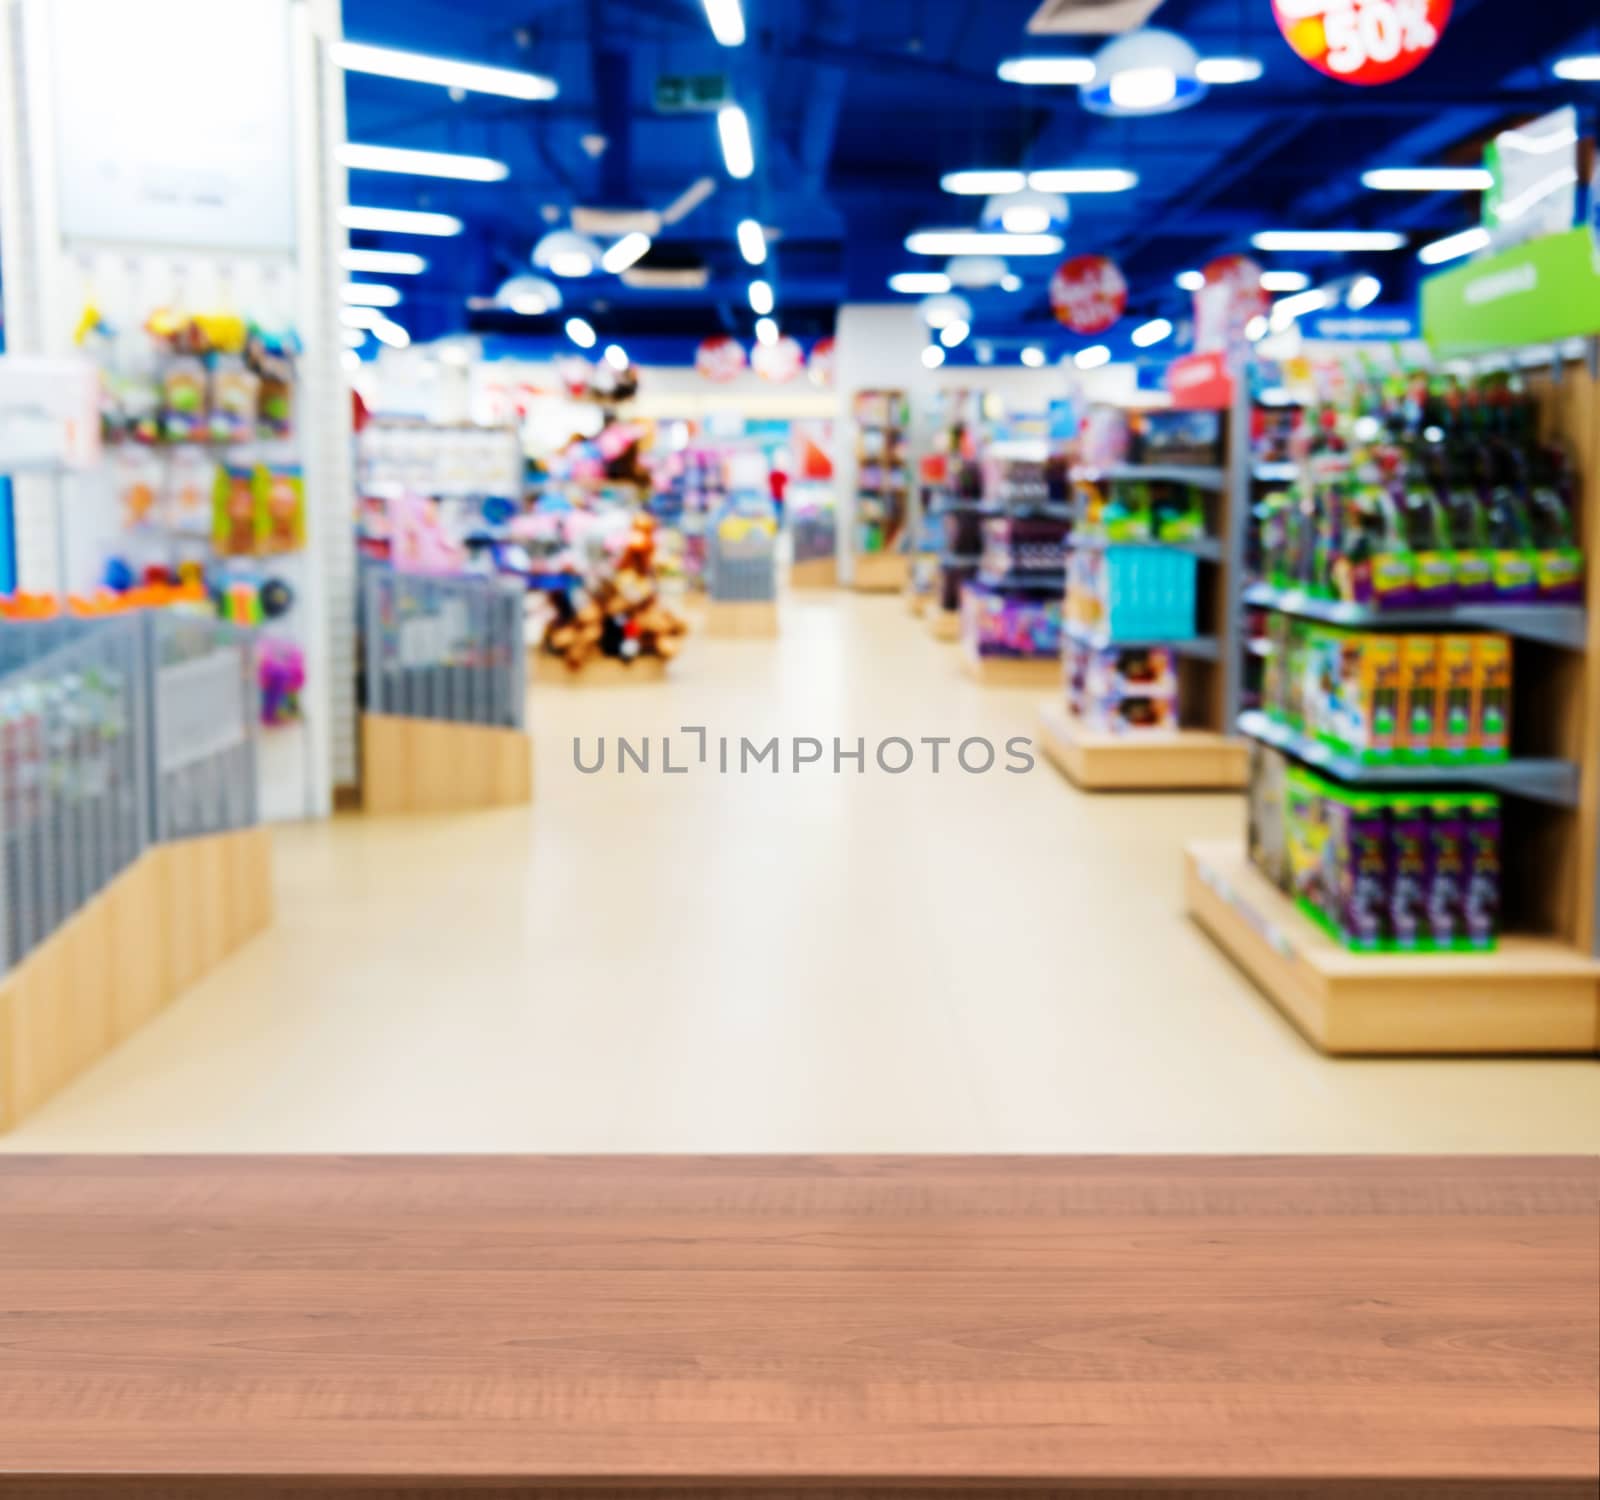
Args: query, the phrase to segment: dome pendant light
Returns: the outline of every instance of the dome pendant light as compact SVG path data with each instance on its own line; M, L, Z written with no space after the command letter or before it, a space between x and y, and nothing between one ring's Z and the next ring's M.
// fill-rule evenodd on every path
M999 230L1012 234L1039 234L1063 228L1069 222L1070 212L1067 199L1061 194L1024 189L992 196L986 201L980 218L984 229Z
M1007 263L1000 257L984 255L957 256L948 261L945 270L951 286L967 290L980 290L1003 283L1009 273Z
M602 256L599 247L592 239L569 229L552 231L541 238L534 247L531 258L534 267L564 278L582 278L592 274L600 267Z
M499 306L524 316L540 316L559 310L562 305L562 294L554 283L544 278L520 274L511 278L500 286L493 299Z
M1080 89L1080 101L1090 112L1110 116L1138 116L1173 112L1199 103L1208 89L1198 76L1199 58L1191 45L1175 33L1148 27L1117 38L1102 48L1095 58L1095 77Z

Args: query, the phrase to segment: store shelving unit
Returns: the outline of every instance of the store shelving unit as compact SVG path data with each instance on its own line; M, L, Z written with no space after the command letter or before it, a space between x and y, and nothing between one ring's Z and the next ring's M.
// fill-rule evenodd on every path
M1074 470L1074 478L1091 483L1161 482L1185 485L1208 494L1208 535L1181 541L1113 541L1074 534L1073 548L1158 548L1194 555L1209 575L1200 597L1202 632L1192 637L1152 640L1115 640L1085 636L1068 625L1066 635L1091 646L1165 647L1181 658L1183 699L1191 722L1178 730L1158 735L1119 735L1090 729L1053 696L1039 706L1039 726L1045 753L1070 780L1087 791L1239 790L1248 778L1248 744L1235 733L1241 679L1237 663L1243 618L1230 599L1242 566L1243 521L1248 515L1252 475L1248 449L1249 403L1241 390L1226 418L1225 463L1220 466L1159 464L1085 467Z
M1239 841L1196 843L1186 850L1185 894L1188 913L1258 985L1308 1039L1329 1054L1581 1053L1595 1051L1597 964L1560 936L1511 935L1491 954L1364 954L1347 951L1308 919L1250 863Z
M1600 1050L1600 976L1597 863L1600 859L1600 341L1590 340L1582 357L1560 356L1545 369L1523 371L1547 432L1564 440L1580 485L1576 519L1587 562L1585 602L1574 606L1463 605L1440 609L1381 612L1252 585L1238 589L1235 617L1250 606L1334 624L1398 630L1489 629L1519 641L1512 759L1455 765L1372 764L1331 750L1255 712L1239 716L1240 731L1352 786L1401 788L1488 787L1505 797L1504 887L1508 904L1506 932L1493 952L1446 954L1360 953L1348 951L1315 925L1247 857L1242 840L1193 844L1186 852L1186 900L1189 913L1313 1044L1325 1052L1373 1054L1590 1053ZM1232 551L1243 558L1243 515L1236 517ZM1241 653L1249 648L1236 630L1231 639Z
M1279 590L1260 583L1247 586L1242 597L1247 605L1324 623L1353 627L1428 631L1432 630L1483 629L1580 652L1584 650L1588 635L1588 616L1583 606L1466 604L1429 609L1379 610L1361 605L1318 599L1300 592Z
M856 394L854 415L857 434L857 529L853 585L857 591L898 593L905 589L910 575L910 558L906 550L911 504L911 489L907 453L909 418L904 390L863 390ZM863 476L875 472L878 477L869 483Z

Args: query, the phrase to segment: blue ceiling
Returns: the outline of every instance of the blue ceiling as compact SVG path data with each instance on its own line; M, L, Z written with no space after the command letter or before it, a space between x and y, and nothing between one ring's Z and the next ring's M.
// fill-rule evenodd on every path
M1516 119L1576 101L1594 118L1600 86L1559 82L1549 64L1567 51L1600 51L1598 0L1460 0L1438 50L1411 78L1369 90L1325 80L1288 51L1265 0L1164 0L1153 22L1184 34L1203 55L1252 55L1266 66L1258 82L1213 89L1200 105L1173 115L1112 121L1085 112L1074 88L1019 87L997 79L998 61L1022 53L1091 53L1096 37L1027 37L1034 0L743 0L749 40L734 50L716 45L697 0L344 0L345 35L357 41L548 73L560 83L555 101L526 103L355 74L346 77L351 141L493 155L510 164L509 179L488 185L352 171L353 203L444 210L464 219L467 232L452 240L352 233L354 245L418 251L431 261L425 276L398 278L406 299L396 314L418 340L471 328L560 340L559 322L469 313L467 303L523 269L534 240L574 205L662 208L702 175L718 184L711 197L662 235L661 247L704 258L712 280L699 292L636 291L608 275L562 283L568 305L639 356L683 353L708 332L750 333L749 276L733 240L736 222L750 215L779 231L768 266L784 331L806 338L828 332L840 301L888 299L891 272L941 266L902 249L911 229L973 223L981 200L942 193L940 174L964 167L1125 167L1141 176L1133 192L1074 197L1068 247L1117 257L1133 290L1122 336L1143 318L1183 309L1172 277L1266 228L1385 227L1413 233L1413 249L1349 262L1330 257L1260 256L1270 266L1320 272L1376 271L1390 301L1414 291L1415 244L1474 221L1476 196L1373 194L1358 179L1367 166L1477 162L1483 138ZM753 178L737 183L724 171L712 114L658 114L653 103L657 75L725 72L751 117L758 164ZM1004 348L1034 340L1061 354L1078 344L1051 319L1045 290L1053 258L1013 260L1023 289L975 294L975 334ZM594 159L581 139L598 133L609 143Z

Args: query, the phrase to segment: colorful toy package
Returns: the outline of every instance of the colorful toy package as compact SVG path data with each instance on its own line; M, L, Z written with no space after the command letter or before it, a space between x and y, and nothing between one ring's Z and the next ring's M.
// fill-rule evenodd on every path
M304 481L299 465L260 465L253 475L255 551L260 555L293 553L304 549L306 523Z
M967 585L962 594L962 638L969 652L981 657L1056 658L1061 654L1061 601L1049 594L996 591L979 583Z
M1341 785L1293 765L1282 781L1286 889L1299 909L1344 946L1356 952L1477 952L1494 950L1498 941L1502 889L1500 804L1496 795L1477 791L1428 794L1367 792ZM1271 875L1272 862L1254 853L1265 794L1252 779L1252 856Z

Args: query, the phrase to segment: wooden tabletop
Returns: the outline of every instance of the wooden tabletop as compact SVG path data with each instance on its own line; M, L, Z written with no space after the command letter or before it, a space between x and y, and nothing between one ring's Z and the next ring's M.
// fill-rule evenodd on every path
M440 1495L472 1482L557 1494L563 1486L728 1487L764 1495L795 1487L854 1494L959 1483L987 1494L1025 1485L1086 1493L1308 1495L1594 1496L1596 1483L1600 1168L1592 1160L1537 1158L182 1158L0 1157L0 1495L304 1495L425 1480Z

